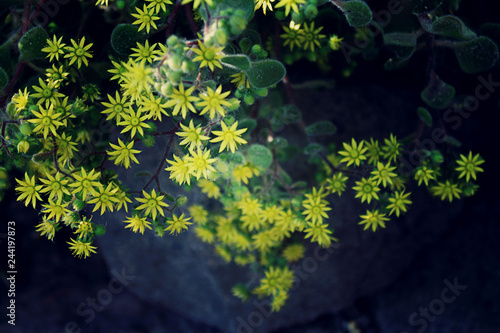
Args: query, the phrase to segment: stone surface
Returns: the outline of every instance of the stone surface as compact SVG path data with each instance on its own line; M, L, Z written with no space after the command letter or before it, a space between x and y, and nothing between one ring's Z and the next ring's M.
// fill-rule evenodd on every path
M388 223L387 229L375 233L364 231L358 224L358 215L367 209L346 192L341 199L333 199L330 223L340 241L327 251L318 249L312 244L308 245L307 257L295 267L297 280L286 306L278 314L270 314L268 301L251 300L243 304L231 295L230 289L235 283L258 279L248 270L232 264L227 265L215 254L210 246L203 243L190 231L176 237L167 235L162 238L156 237L149 232L142 236L124 229L124 213L107 216L107 234L100 239L99 246L111 270L124 268L132 275L136 276L128 288L140 297L152 302L157 303L194 320L218 327L228 332L264 332L313 319L322 314L338 311L350 305L358 298L370 294L391 283L409 263L420 249L445 231L450 221L459 211L461 204L445 205L419 189L415 189L414 202L410 214L400 219ZM340 126L335 141L348 140L347 133L359 139L372 137L381 138L389 134L384 129L397 128L396 136L412 131L412 118L415 114L414 96L404 92L388 91L380 87L366 86L361 88L348 88L319 92L297 91L298 107L307 111L304 116L306 123L327 117ZM153 172L161 157L158 150L153 149L154 153L141 158L149 158L151 162L141 162L142 167ZM133 189L141 188L145 180L127 173L124 183ZM188 194L191 202L206 203L200 194L195 191ZM168 189L169 182L163 177L162 186ZM294 174L301 174L304 170L290 170ZM165 142L156 143L161 147Z

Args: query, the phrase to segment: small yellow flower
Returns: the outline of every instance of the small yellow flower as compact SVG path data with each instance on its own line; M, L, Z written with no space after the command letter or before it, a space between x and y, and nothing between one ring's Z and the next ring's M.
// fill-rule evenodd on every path
M25 87L24 92L20 89L18 93L13 96L11 100L16 108L16 114L25 109L28 103L29 99L29 94L27 90L27 87Z
M204 179L209 179L211 173L216 172L215 168L211 165L217 160L214 158L210 158L210 150L203 150L198 148L197 152L193 151L190 152L191 156L187 156L187 161L191 164L192 172L193 176L198 180L203 174Z
M477 154L473 156L470 150L467 157L461 154L460 159L455 162L460 166L454 170L461 172L458 179L465 177L467 183L471 178L476 181L476 173L485 171L479 166L484 162L481 156Z
M71 39L72 46L66 46L65 49L68 53L63 58L70 58L69 66L70 66L77 61L77 67L80 68L83 62L88 67L88 59L93 57L89 50L94 43L91 43L85 46L85 37L83 37L78 44L75 40Z
M262 7L262 12L263 10L264 15L266 15L266 9L269 9L270 11L274 11L273 10L271 3L275 1L276 0L256 0L255 2L255 6L254 10L256 11L260 8Z
M143 217L137 214L136 214L132 217L127 217L127 220L123 222L128 223L128 225L124 227L126 228L130 228L134 233L141 232L139 233L144 234L145 228L152 230L151 225L150 227L151 222L147 221L146 217Z
M340 38L336 35L332 35L329 40L329 44L330 48L334 51L336 51L340 50L343 39L344 38Z
M187 149L194 149L200 146L203 146L203 141L209 140L209 137L201 134L202 129L200 126L194 127L193 120L190 120L189 127L182 124L180 124L182 131L176 132L176 135L181 136L179 137L185 138L178 144L183 145L189 145Z
M190 186L190 180L192 172L191 163L187 159L187 155L182 159L174 154L173 156L175 161L167 160L167 162L172 165L164 170L170 171L169 179L174 179L180 186L185 182Z
M55 202L54 202L50 199L48 200L48 204L44 204L42 205L45 209L41 212L49 214L47 218L50 219L54 217L55 217L55 221L58 222L65 216L71 212L67 207L68 203L62 201L62 198L60 198Z
M150 2L147 7L150 8L154 7L155 8L155 12L156 14L160 12L160 10L164 10L162 11L167 12L166 4L172 4L172 1L168 0L145 0L149 2Z
M61 36L58 40L54 34L53 36L53 40L47 39L47 44L49 45L43 48L42 47L42 52L48 53L47 58L52 62L54 58L58 61L59 61L59 55L63 55L64 53L64 49L66 45L65 43L62 43L62 38Z
M88 201L89 204L95 204L93 212L101 208L101 215L103 215L106 209L112 212L114 208L114 203L117 203L119 200L115 196L116 191L117 193L118 188L113 188L114 184L110 182L106 188L101 185L98 191L94 194L94 198Z
M37 117L36 119L29 119L28 121L37 125L33 130L35 132L42 132L44 138L47 138L49 131L55 136L58 136L56 131L58 127L63 125L63 123L59 121L61 114L59 113L54 113L54 108L52 103L46 111L40 104L39 107L40 112L32 111L33 115Z
M193 224L191 222L187 222L192 218L185 218L183 213L180 217L178 217L174 214L172 215L173 219L172 220L168 220L165 222L169 225L168 226L165 230L166 231L170 231L170 234L178 234L182 232L183 231L188 229L188 225L189 225Z
M363 141L358 145L353 137L350 145L344 142L343 144L344 150L339 151L339 155L345 156L340 162L346 162L348 166L352 164L359 166L362 160L366 160L366 156L363 155L367 149L363 147Z
M100 103L107 108L100 113L107 114L106 120L116 119L116 123L120 122L122 117L125 112L130 109L131 104L126 97L121 97L117 90L115 93L115 98L108 94L109 103L107 102Z
M137 131L144 137L144 133L143 128L151 128L148 124L144 122L148 117L147 115L141 116L141 111L139 108L135 114L133 109L129 109L128 112L123 115L124 120L116 124L126 127L120 132L123 133L131 131L131 138L135 138L134 137Z
M132 48L130 49L136 53L134 53L130 54L130 57L135 57L135 61L138 61L152 63L156 55L155 47L156 48L157 47L157 43L154 44L150 46L148 41L147 39L144 45L143 45L137 42L137 48Z
M40 178L40 181L46 185L43 188L40 192L45 193L49 192L49 198L51 201L54 197L58 198L62 198L64 194L71 195L67 188L67 183L68 185L69 180L63 178L61 172L56 172L55 177L50 174L47 174L47 179Z
M299 13L298 5L305 4L306 2L306 0L280 0L280 2L274 7L277 8L285 7L285 16L288 16L290 12L290 10L293 10L296 14L300 14Z
M188 110L196 114L196 110L192 103L199 101L199 98L195 96L191 96L194 90L194 86L190 87L189 89L185 90L182 82L179 86L179 89L173 89L174 92L169 96L170 100L165 104L165 107L175 107L171 115L176 116L180 111L184 120L186 118Z
M376 210L370 211L368 209L366 215L360 215L361 219L363 220L359 222L359 226L364 224L364 230L366 230L371 227L372 231L375 232L379 226L383 228L385 228L385 221L389 221L389 217L388 219L385 214L380 213L379 210Z
M170 206L164 202L163 203L164 195L158 195L154 188L150 194L143 190L144 198L137 198L136 200L143 204L139 206L138 205L137 210L145 210L145 216L151 216L154 221L156 219L158 212L162 216L164 216L164 207Z
M237 148L237 144L245 144L248 142L241 138L241 134L248 130L245 128L241 129L237 129L238 121L236 121L229 129L223 120L221 124L222 131L213 131L212 133L218 137L210 140L211 143L222 142L219 149L219 153L223 151L226 147L228 151L230 150L233 154Z
M93 246L91 246L92 242L84 242L80 240L74 240L70 237L71 242L67 242L70 246L70 250L72 250L74 256L78 256L79 258L84 257L84 259L91 255L91 253L96 253L95 249L97 248Z
M133 149L134 141L132 141L125 145L119 138L118 141L118 145L111 144L110 142L110 146L115 150L111 152L107 151L107 154L111 156L109 160L114 160L115 165L122 165L122 163L127 170L130 166L131 159L135 163L139 164L139 162L134 155L140 153L141 151Z
M154 29L158 29L154 21L158 20L161 18L159 17L154 15L155 13L155 8L148 9L146 5L144 3L142 11L141 9L136 7L136 9L137 13L130 14L138 20L135 21L131 23L134 25L140 25L138 31L140 31L145 28L148 35L152 26Z
M44 214L42 222L36 226L36 230L37 232L41 232L41 236L47 235L46 236L49 240L53 240L55 233L57 230L58 224L53 221L49 220Z
M206 114L204 113L210 112L210 119L213 119L217 112L221 117L225 117L225 110L222 106L230 107L231 103L225 99L230 93L229 91L222 93L222 87L220 84L215 91L208 87L207 88L207 94L201 94L200 96L203 101L197 103L196 106L199 107L204 107L200 114L201 115Z
M222 68L220 60L225 56L221 53L224 47L205 46L205 44L198 40L198 44L199 48L193 48L192 51L198 55L192 60L195 62L201 62L200 67L201 68L205 67L209 67L211 71L214 71L215 67Z
M16 179L17 183L20 184L16 187L16 191L20 193L17 199L19 201L25 200L25 206L28 206L31 201L33 208L35 208L37 199L41 201L40 193L43 186L41 185L36 185L35 176L29 177L26 171L25 174L25 181Z
M318 27L320 28L315 29L313 21L308 27L307 21L304 25L303 33L299 37L300 41L302 44L302 48L307 51L309 48L311 52L315 52L315 46L321 47L320 40L326 37L326 35L320 33L323 27Z
M361 197L361 202L367 201L367 203L370 203L372 199L379 200L377 192L381 191L373 177L367 179L363 177L360 181L356 181L356 186L352 187L357 193L355 197L357 198Z

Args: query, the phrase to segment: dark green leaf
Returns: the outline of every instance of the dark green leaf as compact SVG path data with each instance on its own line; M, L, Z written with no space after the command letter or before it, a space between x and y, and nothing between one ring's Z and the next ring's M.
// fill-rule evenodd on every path
M436 75L436 76L421 93L421 97L424 102L429 106L436 109L442 109L448 106L455 94L455 88L443 81Z
M245 118L241 120L240 119L238 126L239 129L246 128L247 128L247 132L246 130L245 134L249 133L254 129L255 129L257 125L257 121L254 119L249 118Z
M335 134L337 129L335 125L329 121L324 120L326 121L320 121L315 123L311 125L306 128L306 133L311 136L330 135L331 135Z
M392 51L394 51L397 57L402 58L409 58L414 52L416 47L417 41L416 34L412 33L388 33L383 35L384 43L390 47Z
M395 58L391 58L384 64L384 68L389 71L392 71L400 69L404 67L408 64L409 60L407 59Z
M490 39L487 37L482 36L470 41L457 44L454 48L457 59L462 70L469 74L481 72L492 68L498 60L499 56L499 51L497 45Z
M49 39L49 35L43 28L39 27L35 27L24 34L21 38L18 45L19 50L20 54L20 61L30 61L34 59L40 59L45 57L46 53L42 52L42 48L44 48L47 44L47 39Z
M446 135L445 142L448 144L452 146L459 147L463 146L462 145L462 144L459 140L454 137L448 135L447 137Z
M274 132L280 130L284 126L293 123L298 122L301 118L301 113L299 109L295 105L289 104L275 110L273 113L271 120L271 128Z
M437 18L432 24L430 33L431 32L438 35L449 37L461 40L469 40L473 39L477 37L476 33L475 33L466 26L464 22L457 17L453 15L448 15L441 17Z
M254 13L255 4L253 0L225 0L216 6L221 10L223 10L229 8L233 8L236 10L242 10L245 12L247 21L251 19Z
M250 146L247 152L247 161L254 165L263 169L267 169L271 164L273 160L273 156L271 151L266 147L262 145L258 144L253 144L255 145Z
M111 35L111 45L113 49L117 52L121 54L129 54L132 47L137 47L137 42L142 43L145 39L146 35L141 31L140 33L137 28L138 27L128 24L120 24L116 26Z
M252 46L252 41L248 38L244 38L240 40L239 45L241 49L242 52L246 54L249 53L250 50Z
M8 75L2 67L0 67L0 90L1 90L6 87L9 81Z
M222 64L232 68L238 69L244 71L249 70L251 66L251 64L249 58L245 55L230 55L232 56L227 56L221 59Z
M268 60L257 61L252 63L252 67L247 71L245 72L249 80L253 87L258 88L266 88L274 85L278 83L282 80L286 73L286 69L279 61L273 60L268 59Z
M312 144L308 144L304 149L304 153L307 155L313 155L324 150L324 146L320 144L316 143L310 143Z
M353 27L358 27L367 25L371 22L373 17L372 12L368 5L364 2L359 0L344 1L337 0L333 2L344 14L349 25Z
M432 127L432 117L429 111L426 109L422 107L420 107L417 109L417 113L420 118L428 127Z

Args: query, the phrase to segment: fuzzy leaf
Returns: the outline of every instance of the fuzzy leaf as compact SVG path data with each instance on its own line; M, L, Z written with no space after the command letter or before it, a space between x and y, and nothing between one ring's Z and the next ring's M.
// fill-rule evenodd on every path
M411 57L414 52L416 48L417 40L416 35L412 33L388 33L383 36L385 44L389 46L394 53L395 53L397 57L402 58L407 58Z
M311 125L306 128L306 133L311 136L330 135L331 135L335 134L337 129L335 125L329 121L320 121Z
M308 144L304 149L304 153L307 155L313 155L324 150L324 146L320 145L322 144L314 143L310 143L312 144Z
M35 27L24 34L20 40L18 46L20 53L20 61L30 61L34 59L40 59L45 57L47 55L40 50L45 47L49 38L48 34L43 28L39 27Z
M1 90L6 87L9 81L8 75L2 67L0 67L0 90Z
M333 2L344 14L349 25L353 27L359 27L367 25L371 22L373 18L371 9L369 7L365 2L358 0L346 1L342 1L338 0Z
M448 15L437 18L432 24L430 33L431 32L438 35L449 37L461 40L469 40L473 39L477 37L476 33L475 33L466 26L464 22L457 17L453 15Z
M246 19L249 20L251 19L254 13L255 4L253 0L225 0L216 6L221 10L223 10L228 8L232 8L236 10L242 10L244 11L246 15Z
M273 60L268 59L268 60L253 62L251 68L245 72L250 82L254 88L266 88L272 86L276 84L282 80L286 73L286 69L279 61Z
M426 109L422 107L420 107L417 109L417 113L419 117L428 127L432 127L432 117L429 111Z
M249 58L245 55L240 55L235 55L227 56L221 59L222 64L232 68L238 69L244 71L249 70L251 66L251 64Z
M452 136L448 136L450 135L446 136L445 141L448 144L452 146L459 147L463 146L462 145L462 144L459 140Z
M284 126L293 123L298 122L301 118L301 113L299 109L294 105L290 104L291 105L286 105L282 107L275 110L271 119L271 128L273 131L277 131Z
M145 39L146 35L142 32L139 32L135 26L128 24L120 24L116 26L111 35L111 45L113 49L117 52L121 54L129 54L131 48L136 47L137 42L142 43Z
M470 41L457 44L454 48L457 59L462 70L466 73L471 74L481 72L492 68L498 60L499 56L499 51L497 45L488 37L481 36Z
M438 77L436 76L421 93L421 97L424 102L431 107L437 109L442 109L448 106L455 94L455 88L443 81Z
M245 118L239 121L239 123L238 128L247 128L247 131L243 134L245 134L249 133L255 129L257 125L257 121L254 119L249 118Z
M263 169L267 169L271 164L273 160L273 156L271 151L266 147L262 145L258 144L253 144L255 145L251 145L247 151L247 161L258 167Z

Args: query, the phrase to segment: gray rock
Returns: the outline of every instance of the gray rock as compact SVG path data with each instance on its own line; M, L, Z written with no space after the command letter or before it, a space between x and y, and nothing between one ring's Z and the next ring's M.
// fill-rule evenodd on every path
M412 207L406 216L388 223L386 229L377 232L365 231L358 225L359 215L365 213L366 208L348 192L331 200L330 224L340 241L329 249L321 250L311 243L308 247L306 258L294 266L297 278L287 303L279 313L270 314L268 301L252 299L244 304L231 295L230 289L236 282L259 281L250 270L231 264L225 264L209 245L203 243L190 231L177 236L155 237L149 230L143 237L124 228L125 212L104 215L107 225L107 232L99 241L99 249L107 261L110 270L126 268L127 272L135 277L127 288L142 298L162 305L189 318L218 327L227 332L265 332L314 319L322 314L336 312L350 305L357 299L377 291L393 282L421 248L447 230L449 222L460 212L461 204L446 204L432 198L423 189L409 188L414 194ZM416 106L411 102L416 96L403 92L388 91L379 87L368 86L361 88L352 88L320 92L297 91L298 107L308 112L304 116L306 123L322 118L329 118L339 126L339 131L334 140L339 143L353 136L359 139L388 137L387 129L396 129L398 137L411 132L416 124ZM161 158L161 149L167 141L158 140L156 147L141 156L141 166L153 172ZM132 174L121 172L124 183L132 189L141 189L146 178L134 178ZM190 202L207 203L200 193L193 191L188 194ZM163 188L173 188L166 175L160 180ZM293 174L302 174L305 170L289 170Z

